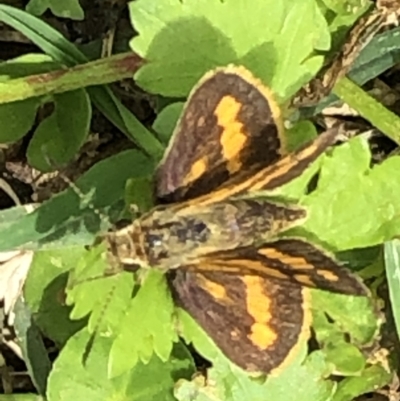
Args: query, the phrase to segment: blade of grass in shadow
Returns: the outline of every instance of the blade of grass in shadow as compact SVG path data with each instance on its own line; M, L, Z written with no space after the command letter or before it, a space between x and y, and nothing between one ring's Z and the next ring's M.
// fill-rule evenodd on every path
M359 56L355 61L349 73L349 78L361 86L372 79L380 75L387 70L400 62L400 26L381 33L375 36L365 48L361 52Z
M337 96L360 114L364 118L398 144L400 144L400 118L376 100L356 84L346 77L344 77L336 83L333 91Z
M348 75L349 78L360 87L366 83L384 72L395 65L400 61L400 43L399 39L400 33L400 28L395 28L377 35L371 40L361 52L359 56L354 62ZM338 97L332 93L315 106L300 108L301 119L309 119L322 111L326 107L338 100Z
M389 295L398 337L400 337L400 240L396 239L385 243L384 248L384 255L386 272L389 290Z
M74 45L64 38L62 34L40 19L22 10L4 4L0 4L0 20L23 34L40 48L47 54L69 67L80 63L84 63L88 61L85 55L77 49Z
M88 62L88 58L56 30L38 18L16 8L2 4L0 4L0 21L12 27L22 33L47 54L53 58L69 67ZM164 150L163 146L154 135L143 126L139 121L113 94L110 88L106 86L100 86L87 89L93 102L106 117L135 143L139 147L155 160L160 158Z
M39 329L34 322L29 308L20 296L14 308L15 316L15 320L14 327L22 353L25 362L30 376L34 384L37 391L44 396L46 393L47 380L51 370L51 363Z
M18 248L35 250L39 249L54 249L77 245L84 245L92 243L98 233L110 227L107 221L99 221L99 216L86 206L89 203L98 209L105 212L105 208L116 204L124 195L126 181L131 178L137 178L150 177L154 169L154 161L137 150L131 149L122 152L97 163L92 167L76 181L77 187L88 197L87 199L80 197L70 188L63 192L56 195L36 208L34 212L27 214L23 207L17 207L0 211L0 252Z

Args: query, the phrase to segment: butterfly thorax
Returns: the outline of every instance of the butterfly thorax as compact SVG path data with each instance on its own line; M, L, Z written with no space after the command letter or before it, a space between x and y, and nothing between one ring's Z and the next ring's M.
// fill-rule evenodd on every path
M302 222L305 216L305 210L296 206L274 203L265 200L245 199L235 199L204 206L192 205L179 210L166 206L156 208L136 221L131 225L108 236L111 253L121 264L130 265L150 266L164 270L175 269L182 265L195 264L200 257L217 251L233 249L254 244L261 241L267 241L283 231Z

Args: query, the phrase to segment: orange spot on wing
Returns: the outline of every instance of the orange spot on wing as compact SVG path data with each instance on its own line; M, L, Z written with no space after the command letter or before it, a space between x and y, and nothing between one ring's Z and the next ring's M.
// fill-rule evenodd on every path
M187 185L195 181L205 173L207 169L207 160L204 158L197 160L192 166L189 173L187 175L184 180L184 185Z
M223 285L221 285L202 276L198 276L203 278L199 279L200 284L203 289L204 289L216 299L219 300L229 300L229 298L227 294L226 289Z
M333 272L328 270L320 269L318 271L317 269L317 274L321 276L325 279L332 282L336 282L339 281L339 277Z
M251 332L248 337L254 345L261 349L266 349L272 346L277 339L278 335L271 327L270 324L272 317L272 309L271 300L265 292L262 284L264 282L260 277L254 276L243 276L242 279L246 286L246 296L247 312L251 315L255 322L251 327Z
M283 279L287 279L289 277L282 272L258 261L254 261L249 259L236 259L228 260L211 258L209 259L205 258L203 262L197 265L199 270L204 271L219 271L229 273L233 273L241 275L247 274L251 274L258 275L262 277L271 277Z
M284 263L291 266L293 269L314 270L315 266L309 263L305 258L301 257L296 257L280 252L273 248L262 248L258 250L258 253L268 258L279 260Z
M223 129L220 140L224 159L228 161L228 169L231 173L239 170L241 166L238 156L244 147L247 140L247 136L244 130L243 124L238 119L238 114L242 106L236 99L230 96L226 96L222 98L215 111L218 123Z
M262 323L256 322L251 326L252 333L248 336L252 342L254 344L261 349L266 349L270 347L276 341L277 337L277 333L270 328L266 323Z
M312 287L315 287L315 283L313 282L309 276L302 274L298 274L293 276L295 280L304 285Z

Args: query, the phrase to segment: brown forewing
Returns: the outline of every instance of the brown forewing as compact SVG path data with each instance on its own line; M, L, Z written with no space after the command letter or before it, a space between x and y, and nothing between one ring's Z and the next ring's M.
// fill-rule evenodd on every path
M196 205L205 205L223 201L229 197L245 195L252 192L266 190L271 190L281 186L300 176L326 149L337 141L338 134L337 130L333 129L322 133L313 141L306 144L298 150L285 156L273 164L258 170L252 170L244 171L231 179L212 192L196 198ZM192 205L192 201L186 201L171 207L178 209L184 208Z
M275 162L281 157L284 151L280 113L271 93L262 83L243 67L228 66L214 70L204 76L192 90L164 157L156 172L156 194L163 202L174 202L192 198L209 193L237 173L251 168L258 169Z

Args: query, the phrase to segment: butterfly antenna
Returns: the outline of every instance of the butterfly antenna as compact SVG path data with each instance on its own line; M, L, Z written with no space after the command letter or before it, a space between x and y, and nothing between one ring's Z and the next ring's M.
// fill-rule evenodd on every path
M69 177L60 172L59 171L59 175L61 179L65 181L65 182L78 197L86 203L83 204L87 207L96 215L103 221L107 221L111 226L111 223L109 217L93 204L93 202L89 201L86 200L87 196Z
M105 221L110 225L112 225L109 217L98 208L88 199L88 195L83 192L67 175L63 173L61 168L51 159L45 149L42 149L45 158L48 165L55 170L57 170L58 176L66 185L68 189L69 188L78 196L81 201L84 201L84 206L94 213L101 221Z
M103 221L107 221L109 225L112 225L108 216L95 206L92 202L87 200L87 195L65 174L61 170L50 158L45 150L43 153L49 166L58 171L58 175L63 182L79 197L79 199L84 201L84 205L88 208ZM87 360L98 330L102 323L104 315L107 309L109 303L116 289L115 283L107 295L106 299L99 317L98 322L96 322L95 328L85 349L83 359ZM68 284L67 287L72 288L78 285L116 275L122 270L120 269L115 269L113 265L111 269L107 269L101 274L79 280L72 279ZM97 245L101 241L98 237L90 247Z
M99 331L101 327L108 308L116 290L118 284L114 283L108 292L103 303L99 316L85 348L82 358L82 364L85 366L87 362ZM79 198L85 202L85 206L87 207L102 220L107 222L112 225L109 217L100 210L91 202L87 200L87 196L68 176L64 174L57 168L59 176L65 183ZM115 266L112 266L112 269L104 271L103 274L85 278L81 280L72 281L67 285L71 288L77 285L116 275L122 271L122 269L115 269ZM47 155L46 157L48 164L54 168L54 162L53 164ZM98 238L92 246L98 244L100 238ZM113 265L112 260L110 261Z

